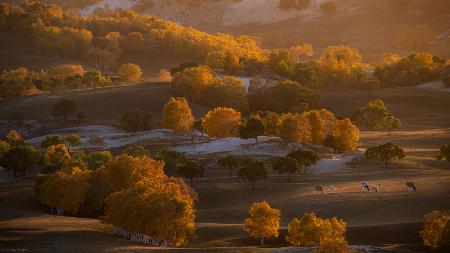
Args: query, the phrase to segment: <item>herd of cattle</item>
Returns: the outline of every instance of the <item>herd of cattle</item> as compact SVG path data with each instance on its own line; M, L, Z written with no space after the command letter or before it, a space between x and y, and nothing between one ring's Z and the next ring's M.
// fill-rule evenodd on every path
M367 182L361 182L361 185L362 191L373 192L379 193L379 188L378 186L374 184L370 184ZM325 194L327 192L336 192L336 187L333 185L332 185L327 188L321 185L318 185L313 189L317 192L321 192L323 194ZM414 190L412 191L417 191L417 189L414 183L415 182L406 182L406 186L408 191Z

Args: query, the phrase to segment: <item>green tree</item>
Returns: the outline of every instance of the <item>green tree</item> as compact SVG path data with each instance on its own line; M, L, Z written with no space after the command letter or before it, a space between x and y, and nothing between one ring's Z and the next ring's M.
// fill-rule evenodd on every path
M87 167L91 170L95 170L99 168L108 164L113 158L113 157L110 151L94 151L89 153L88 153L85 158L85 163L86 161Z
M279 209L273 208L265 201L263 202L253 203L249 210L249 218L246 219L244 223L244 230L252 237L260 240L261 246L264 246L264 241L267 239L276 238L279 236L280 220L281 213Z
M390 115L383 118L383 123L382 123L384 127L388 129L388 134L390 135L392 130L395 129L397 129L401 127L401 122L400 120L396 118L391 115Z
M133 147L128 147L123 153L133 157L140 157L149 156L149 151L142 146L131 146Z
M238 177L250 182L252 184L252 188L254 191L257 180L266 179L267 177L267 169L266 164L264 161L256 160L249 160L249 161L245 163L238 173Z
M315 151L311 150L307 150L300 148L301 149L294 150L290 152L289 152L287 156L295 160L298 164L302 164L304 167L304 174L308 173L307 172L307 168L310 166L317 164L317 163L320 159L320 158L319 154Z
M15 179L20 174L26 175L26 171L35 168L38 164L40 157L39 152L33 147L29 145L22 146L13 146L7 150L2 152L0 156L0 165L8 171L13 171Z
M46 149L51 146L54 145L61 144L65 144L65 141L59 136L53 135L55 136L47 136L41 143L41 148Z
M258 144L258 136L264 134L265 130L264 122L263 121L260 117L256 116L251 116L245 123L241 125L241 127L239 131L239 134L242 139L255 138L255 140Z
M174 150L170 149L166 148L168 149L163 149L159 151L155 157L155 159L164 161L165 166L164 167L164 171L166 175L173 176L177 174L178 168L182 166L187 163L187 159L185 154L183 153L178 152Z
M60 118L61 117L67 122L69 116L73 116L75 114L76 110L76 104L73 100L67 99L61 99L53 106L52 111L52 116L56 118Z
M275 160L275 161L272 166L273 170L277 171L280 175L281 174L287 173L288 178L288 182L290 182L290 176L293 174L300 172L301 168L295 159L294 159L290 157L280 157Z
M223 168L227 168L230 172L230 176L231 178L233 174L233 170L238 167L240 163L240 159L238 157L228 154L227 156L223 157L218 160L218 165Z
M186 163L179 167L177 172L180 176L191 179L190 180L190 186L193 187L193 182L194 178L199 178L203 177L204 172L204 168L201 164L194 160L188 160Z
M365 155L366 159L377 160L380 164L384 162L387 169L388 165L388 162L395 159L396 160L402 160L405 156L403 149L391 143L385 143L387 144L383 144L376 146L370 147L366 150Z
M69 134L64 137L64 139L65 143L69 146L67 147L71 147L73 148L78 146L81 145L81 137L76 134Z

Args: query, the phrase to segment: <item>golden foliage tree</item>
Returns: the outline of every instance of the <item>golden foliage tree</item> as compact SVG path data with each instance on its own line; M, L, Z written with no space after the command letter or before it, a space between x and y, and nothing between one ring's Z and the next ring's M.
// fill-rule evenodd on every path
M423 229L420 233L424 245L425 245L437 252L448 252L450 249L450 212L446 211L441 211L435 210L425 215L425 223Z
M136 83L142 80L142 70L140 66L135 64L130 63L122 65L119 69L119 73L121 81L127 83Z
M278 126L278 133L279 137L288 142L293 143L307 143L311 141L311 126L310 121L305 113L301 114L296 114L288 113L282 115L280 122Z
M329 219L322 219L318 217L313 213L309 213L300 218L295 218L288 224L288 235L285 239L294 246L310 247L321 246L332 247L332 242L345 241L346 223L342 220L337 219L336 217ZM339 243L333 243L337 245Z
M329 111L325 109L321 109L319 110L313 110L308 112L307 115L311 125L311 135L312 143L317 144L323 144L325 137L332 134L336 120L334 114Z
M70 154L65 144L56 144L58 145L53 145L48 148L46 153L44 157L44 161L47 166L50 166L58 170L64 168L69 162L71 158Z
M183 96L196 100L200 99L203 92L212 82L214 78L213 72L207 67L203 66L188 68L179 73L176 74L172 80L172 88L174 92L178 95Z
M187 185L180 180L174 179L166 179L164 182L156 183L152 181L143 180L132 187L125 190L113 193L105 200L106 204L104 220L105 222L124 229L147 235L158 241L162 244L166 242L171 246L182 246L195 237L195 216L194 201L195 197Z
M260 240L261 246L263 246L265 239L278 238L279 233L281 210L271 207L267 201L261 202L253 203L249 211L249 218L245 220L244 229L251 237L255 238Z
M226 137L237 136L238 132L241 122L241 113L231 108L222 107L218 107L208 112L205 116L203 120L203 126L205 130L209 137Z
M88 179L89 177L89 172L84 172L77 168L73 168L70 172L65 172L59 171L50 175L46 178L45 182L39 185L37 191L39 193L38 197L43 204L53 208L61 208L72 214L77 214L80 207L85 203L85 196L89 187Z
M173 98L172 96L164 106L163 112L163 116L162 125L164 128L171 129L178 132L186 131L191 130L193 125L194 119L192 112L189 106L188 101L184 98L179 97Z
M347 118L337 121L333 134L333 138L335 143L336 148L341 151L352 151L356 150L359 144L359 136L360 132L358 128Z

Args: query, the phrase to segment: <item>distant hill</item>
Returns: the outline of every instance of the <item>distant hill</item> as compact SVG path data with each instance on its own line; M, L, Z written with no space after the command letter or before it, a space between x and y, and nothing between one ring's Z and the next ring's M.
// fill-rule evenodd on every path
M95 1L95 3L80 8L82 14L92 14L96 8L131 8L139 12L161 17L175 22L192 26L201 30L212 32L222 32L252 35L274 37L269 34L275 31L281 33L286 46L305 42L312 43L315 48L320 48L333 44L344 44L358 48L367 60L373 60L375 56L385 52L393 52L405 54L416 52L429 52L446 56L450 56L450 50L447 46L450 42L450 2L443 0L333 0L304 0L305 5L300 8L280 8L280 0L208 0L200 1L190 0L105 0ZM426 47L403 50L395 44L396 37L402 30L410 27L424 27L432 32L434 39L430 45ZM333 1L335 8L328 10L321 5Z

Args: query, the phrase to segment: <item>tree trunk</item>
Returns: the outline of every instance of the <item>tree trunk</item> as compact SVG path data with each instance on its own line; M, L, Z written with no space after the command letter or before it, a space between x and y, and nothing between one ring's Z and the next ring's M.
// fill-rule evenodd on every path
M193 187L193 178L191 176L190 181L190 186Z
M287 175L288 173L288 182L290 182L290 173L288 171Z
M387 169L388 167L388 159L386 159L386 163L385 164Z
M253 181L252 184L252 190L255 190L255 185L256 181Z
M260 240L260 243L263 248L264 246L264 238L263 236Z
M305 166L304 170L304 174L308 173L307 172L307 165L305 163L304 168Z
M388 128L388 134L390 137L391 133L391 128Z
M257 137L256 135L255 140L257 144L259 143L258 140L258 136Z
M233 175L233 169L231 168L229 168L230 172L230 179Z

